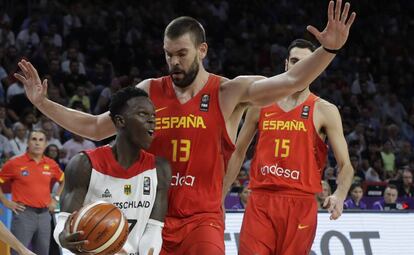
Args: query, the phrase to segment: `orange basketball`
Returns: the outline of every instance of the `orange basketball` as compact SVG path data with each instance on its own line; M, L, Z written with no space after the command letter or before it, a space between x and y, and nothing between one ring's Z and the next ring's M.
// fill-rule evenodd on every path
M73 233L78 231L82 231L84 232L80 239L89 241L90 242L82 247L82 252L105 255L111 255L120 251L127 240L128 234L128 222L121 210L112 204L100 201L85 206L82 208L74 215L70 224L70 232Z

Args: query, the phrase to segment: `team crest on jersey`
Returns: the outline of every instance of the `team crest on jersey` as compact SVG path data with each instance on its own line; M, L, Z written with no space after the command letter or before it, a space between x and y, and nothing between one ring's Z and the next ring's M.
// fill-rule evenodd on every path
M308 119L310 110L310 106L305 105L304 107L303 105L301 116L301 118L306 119Z
M111 198L112 196L112 195L109 190L110 189L106 189L102 195L102 198Z
M151 181L150 177L144 177L143 192L144 195L150 195Z
M21 171L21 175L24 176L28 176L29 174L28 170L26 169L25 169Z
M208 94L203 94L201 99L200 106L200 111L207 112L208 112L210 97L210 95Z
M124 184L124 194L129 195L131 194L132 190L132 188L130 184L126 184L125 186Z

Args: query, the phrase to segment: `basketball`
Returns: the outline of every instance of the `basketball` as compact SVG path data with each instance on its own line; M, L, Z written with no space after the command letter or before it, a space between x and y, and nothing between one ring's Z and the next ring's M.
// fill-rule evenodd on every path
M115 254L120 251L127 240L128 236L128 222L121 210L112 204L100 201L101 202L95 202L85 206L75 213L70 224L70 233L81 231L83 231L83 235L79 236L81 240L87 240L90 242L82 247L82 253L86 252L87 253L107 255Z

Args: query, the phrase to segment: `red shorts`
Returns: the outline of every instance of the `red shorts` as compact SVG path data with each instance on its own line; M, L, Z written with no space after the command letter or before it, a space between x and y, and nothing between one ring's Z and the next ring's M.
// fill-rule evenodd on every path
M179 218L167 217L165 220L165 226L163 230L163 245L161 255L173 254L176 255L190 255L194 254L205 255L211 254L224 255L225 251L224 246L224 227L223 216L220 214L204 213L185 218Z
M247 205L240 234L239 255L277 255L308 255L312 246L316 231L317 223L317 205L314 195L303 195L303 196L277 192L261 191L253 191L250 196Z

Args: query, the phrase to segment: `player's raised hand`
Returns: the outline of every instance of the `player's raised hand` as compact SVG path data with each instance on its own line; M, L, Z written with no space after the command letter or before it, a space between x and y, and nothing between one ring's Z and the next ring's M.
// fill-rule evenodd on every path
M313 26L308 26L307 30L314 35L322 46L328 49L335 50L340 49L345 43L348 37L350 28L354 21L356 16L356 12L352 12L349 16L350 4L346 2L342 10L342 0L337 0L335 5L334 1L330 1L328 7L328 21L325 29L321 32Z
M334 220L338 219L341 215L343 211L343 206L344 202L341 198L340 200L336 195L331 195L326 198L323 205L323 208L326 208L331 215L330 214L330 219L333 220Z
M31 63L23 59L18 64L23 74L15 73L14 76L17 79L23 84L26 92L26 94L30 101L36 106L42 103L46 97L47 93L47 78L42 83L37 72L37 71Z

